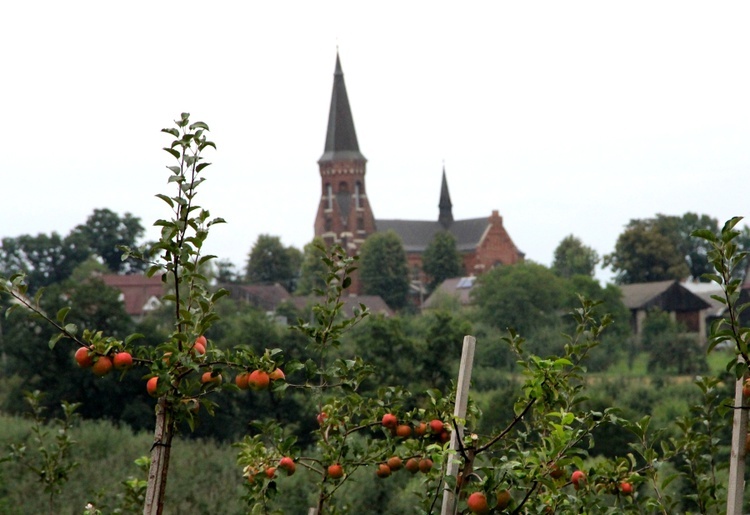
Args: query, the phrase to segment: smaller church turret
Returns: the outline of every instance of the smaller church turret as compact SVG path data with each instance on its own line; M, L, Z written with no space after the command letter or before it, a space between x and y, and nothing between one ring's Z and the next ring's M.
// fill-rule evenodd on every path
M439 216L438 220L442 227L447 230L454 221L452 213L452 205L448 188L445 170L443 166L442 180L439 204Z

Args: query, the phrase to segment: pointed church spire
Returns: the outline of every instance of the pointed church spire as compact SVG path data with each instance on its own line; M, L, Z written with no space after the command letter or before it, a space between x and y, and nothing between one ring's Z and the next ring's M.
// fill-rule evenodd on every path
M364 156L360 153L354 124L339 56L337 52L333 86L324 152L319 162L337 159L358 160L365 160Z
M443 166L442 180L439 207L439 222L446 230L454 221L452 213L452 205L448 188L445 170L445 166Z

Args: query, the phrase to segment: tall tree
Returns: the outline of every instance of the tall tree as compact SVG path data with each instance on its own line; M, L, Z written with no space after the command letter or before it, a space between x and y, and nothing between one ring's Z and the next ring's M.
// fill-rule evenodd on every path
M70 234L78 233L86 238L91 253L95 254L100 257L108 268L114 273L129 273L140 272L145 269L146 263L130 258L124 262L121 258L123 252L117 247L124 246L136 249L138 241L144 234L144 229L139 219L126 212L121 218L116 212L106 209L95 209L93 214L89 216L85 224L78 225Z
M554 261L551 269L558 275L562 277L569 278L576 275L594 276L595 268L599 261L599 257L597 253L594 249L583 244L580 239L571 234L565 237L554 251Z
M429 277L428 292L431 292L446 279L460 276L464 272L461 257L457 249L456 241L453 235L445 230L437 233L425 250L422 260L423 271Z
M684 255L680 251L678 247L678 239L677 233L668 229L671 224L665 220L651 219L635 219L630 221L625 230L617 239L614 252L604 257L604 267L610 267L615 273L615 281L620 284L625 284L687 278L691 273Z
M516 265L497 267L479 276L475 287L472 291L472 296L479 309L480 318L502 330L512 328L521 334L527 335L536 327L545 324L544 320L557 319L566 298L564 281L545 266L531 262L523 262Z
M392 309L400 309L406 305L409 288L409 278L407 261L402 242L396 233L392 231L375 233L367 238L360 249L360 276L363 286L364 293L381 296Z
M327 268L323 260L325 257L325 244L323 239L316 236L313 240L304 246L302 261L300 268L300 276L295 293L299 295L307 295L312 293L316 290L322 290L325 286L325 280L327 272Z
M284 247L279 237L262 234L258 237L249 254L246 269L246 278L248 282L258 284L271 284L278 283L292 291L296 282L298 268L301 257L299 250L292 247Z

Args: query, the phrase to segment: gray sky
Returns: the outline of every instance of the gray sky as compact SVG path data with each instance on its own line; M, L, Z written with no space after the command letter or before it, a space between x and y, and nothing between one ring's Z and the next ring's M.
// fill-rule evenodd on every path
M376 218L437 219L441 169L445 163L456 218L481 217L499 209L509 234L528 259L549 265L556 245L571 232L602 254L612 252L616 239L630 219L694 211L723 220L746 213L745 189L750 168L750 30L750 2L473 2L310 2L9 2L0 15L0 60L1 236L68 231L101 206L139 216L153 238L152 220L170 215L153 195L166 191L168 155L160 150L170 139L159 131L184 111L208 123L219 151L212 153L199 203L230 223L212 232L207 250L242 267L257 234L270 233L299 248L311 239L321 184L316 162L322 153L338 44L361 150L368 159L367 190Z

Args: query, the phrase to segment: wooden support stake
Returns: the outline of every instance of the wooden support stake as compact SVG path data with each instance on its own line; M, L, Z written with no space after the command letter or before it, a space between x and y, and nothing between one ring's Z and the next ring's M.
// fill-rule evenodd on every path
M456 403L454 409L454 416L458 419L465 419L475 350L476 338L467 334L464 338L458 380L456 398ZM454 515L456 512L456 502L453 489L446 484L444 487L444 493L441 512L441 515ZM463 424L458 423L458 431L454 431L451 436L450 448L454 453L458 448L459 437L463 439ZM453 453L449 458L446 472L446 476L457 476L459 465L459 460L454 458Z
M737 408L734 411L729 472L726 515L741 515L743 510L745 459L745 445L748 429L748 410ZM744 376L736 382L734 406L738 407L746 405L746 401L743 397Z

